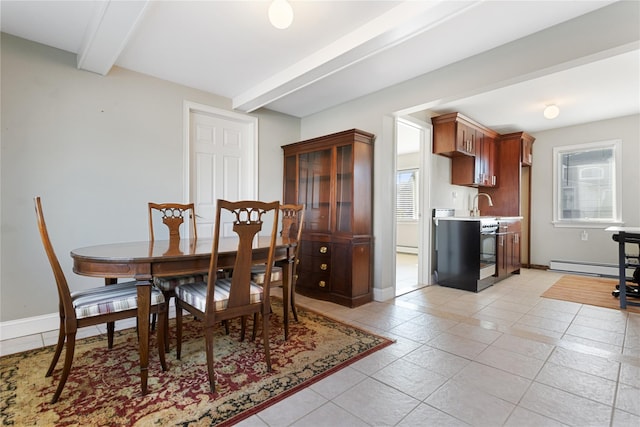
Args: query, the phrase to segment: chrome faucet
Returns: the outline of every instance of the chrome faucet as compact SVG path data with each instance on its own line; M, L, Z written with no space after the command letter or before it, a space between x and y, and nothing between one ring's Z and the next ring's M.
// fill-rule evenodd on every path
M471 212L471 216L480 216L480 211L478 208L478 197L482 195L482 196L486 196L488 199L489 206L493 206L493 203L491 198L489 194L485 193L480 193L480 192L475 195L475 196L473 200L473 208Z

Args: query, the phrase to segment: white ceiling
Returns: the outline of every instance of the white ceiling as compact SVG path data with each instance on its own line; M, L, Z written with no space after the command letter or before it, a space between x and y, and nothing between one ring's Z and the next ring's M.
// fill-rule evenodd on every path
M231 98L234 109L250 112L262 107L299 117L304 117L432 71L608 5L608 1L292 1L295 19L290 29L278 30L270 25L267 16L269 1L20 1L2 0L0 4L1 28L3 32L77 54L79 68L106 75L113 65ZM640 56L637 43L635 48L603 59L595 58L580 65L467 98L444 100L430 103L431 112L459 111L500 132L523 130L532 132L640 112ZM543 119L541 108L550 101L558 104L562 112L556 120Z

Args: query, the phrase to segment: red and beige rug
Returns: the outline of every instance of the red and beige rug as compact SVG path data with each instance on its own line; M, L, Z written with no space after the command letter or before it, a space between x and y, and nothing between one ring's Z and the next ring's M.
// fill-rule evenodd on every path
M170 370L162 373L154 343L151 343L149 374L149 393L143 397L140 392L137 341L135 329L117 332L113 350L107 350L105 335L78 340L72 372L57 404L49 404L61 373L63 354L52 379L43 377L53 355L53 347L33 350L0 358L0 420L2 425L75 426L134 426L180 425L184 426L229 425L248 417L359 359L392 343L392 341L344 324L307 310L299 309L300 322L290 322L290 339L284 342L280 316L281 305L275 300L271 334L272 373L267 372L261 340L239 342L239 322L232 322L230 335L225 335L222 326L215 341L216 394L209 393L201 322L187 321L184 332L182 361L175 358L175 338L171 340L172 351L167 356Z

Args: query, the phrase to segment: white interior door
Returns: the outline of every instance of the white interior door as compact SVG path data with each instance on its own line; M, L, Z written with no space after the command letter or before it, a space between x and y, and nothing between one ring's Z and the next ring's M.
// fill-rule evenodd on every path
M194 201L197 218L197 232L199 237L212 236L215 217L215 203L218 198L233 201L255 199L257 184L256 162L257 120L249 116L201 106L190 106L188 113L188 186L186 193L189 199Z

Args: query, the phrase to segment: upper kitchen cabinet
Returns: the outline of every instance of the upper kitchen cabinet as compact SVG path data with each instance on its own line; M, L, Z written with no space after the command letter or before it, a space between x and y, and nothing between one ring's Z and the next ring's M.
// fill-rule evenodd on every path
M451 184L458 185L480 187L492 187L497 185L498 178L496 168L496 155L495 138L499 135L494 131L489 129L459 113L451 113L432 118L434 128L433 153L447 156L452 158L452 169Z
M332 301L352 308L372 300L372 230L373 134L354 129L283 146L284 154L284 203L305 204L305 220L299 253L298 278L296 287L299 293L312 297Z
M476 128L471 120L458 113L451 113L432 118L432 122L434 126L433 153L450 157L465 156L475 156L475 148Z
M499 185L486 191L491 197L493 201L493 206L489 206L483 199L479 207L482 212L488 215L509 216L516 216L527 215L522 209L522 196L530 197L530 181L523 185L523 168L531 166L531 148L535 139L530 135L524 132L518 132L498 136L496 140L498 150L499 178ZM527 159L528 163L522 160Z

